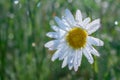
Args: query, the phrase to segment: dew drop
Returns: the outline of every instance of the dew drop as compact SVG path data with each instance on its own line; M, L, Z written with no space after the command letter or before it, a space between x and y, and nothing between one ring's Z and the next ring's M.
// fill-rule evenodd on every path
M71 65L73 62L73 57L70 61Z

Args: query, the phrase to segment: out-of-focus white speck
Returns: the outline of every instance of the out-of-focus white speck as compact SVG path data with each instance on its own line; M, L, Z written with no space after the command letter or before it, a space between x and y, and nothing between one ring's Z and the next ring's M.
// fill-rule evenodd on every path
M37 45L33 42L32 45L34 47Z
M14 4L18 4L19 2L19 0L14 0Z
M117 25L118 25L118 21L115 21L114 24Z

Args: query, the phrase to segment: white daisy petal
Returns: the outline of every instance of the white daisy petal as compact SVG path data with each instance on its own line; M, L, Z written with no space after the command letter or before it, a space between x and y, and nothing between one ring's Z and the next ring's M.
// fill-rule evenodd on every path
M80 10L77 10L76 13L76 17L75 15L76 20L78 23L82 22L82 15Z
M93 45L87 44L87 47L91 53L92 54L97 56L101 56L100 55L97 50L93 47L91 46Z
M58 47L55 48L58 49L65 47L66 49L66 45L65 41L61 41L61 42Z
M65 50L71 51L69 50L68 49L68 48L64 42L62 42L59 46L55 47L59 49L55 52L55 53L52 58L53 61L58 58L60 59L58 60L62 60L66 55L66 54L70 54Z
M69 70L72 70L73 65L68 65Z
M56 47L60 44L60 40L54 40L47 42L45 45L45 47L53 49L55 48L56 50Z
M65 50L61 56L59 56L59 60L63 60L69 53L68 48L65 49L66 51Z
M65 47L64 42L64 40L60 39L58 40L54 40L47 42L44 46L48 48L50 50L54 50L60 48L61 48L61 45L63 48L63 44Z
M74 60L74 54L72 50L69 54L68 59L68 64L69 70L71 70L73 66Z
M93 55L100 56L99 52L94 48L92 48L92 52L91 52Z
M70 50L69 49L66 45L63 45L64 48L61 50L61 54L59 56L59 60L65 59L64 58L68 55L69 55Z
M56 17L55 16L55 20L59 27L63 30L68 31L68 28L63 22L60 18Z
M76 65L74 68L75 72L76 71L78 70L78 66Z
M69 27L70 30L71 28L71 26L70 25L65 18L65 15L64 17L63 15L62 20L67 27Z
M57 32L49 32L45 35L51 38L56 38L54 39L62 38L65 34L65 32L61 31Z
M69 9L66 9L65 12L65 17L69 24L71 25L75 25L75 21L73 16Z
M83 21L84 27L89 23L91 19L88 17L89 18L85 18Z
M67 65L67 61L68 57L65 57L62 64L62 68L63 68Z
M50 47L47 49L51 50L55 50L63 47L64 45L65 47L64 42L63 40L62 42L61 42L57 45L53 47Z
M103 46L104 44L105 43L101 40L100 39L89 36L88 35L87 41L91 44L97 46Z
M65 50L64 48L66 47L64 45L63 47L57 50L52 57L52 61L56 60L60 55L62 55Z
M60 30L61 29L56 26L51 26L52 29L57 32L60 31Z
M49 32L45 35L51 38L59 38L60 37L58 33L56 32Z
M79 64L78 59L78 54L77 49L74 57L74 70L77 71L78 69L78 62Z
M88 34L92 34L94 32L99 29L100 25L100 19L97 19L91 22L91 23L86 26L86 28L88 32Z
M92 55L91 55L89 50L86 48L84 48L83 52L85 56L88 60L88 61L91 65L94 61Z
M80 49L77 54L78 54L77 58L78 66L82 65L81 64L82 56L82 51Z
M62 50L57 50L52 57L52 59L50 60L54 61L60 56L58 55L62 52L59 52Z

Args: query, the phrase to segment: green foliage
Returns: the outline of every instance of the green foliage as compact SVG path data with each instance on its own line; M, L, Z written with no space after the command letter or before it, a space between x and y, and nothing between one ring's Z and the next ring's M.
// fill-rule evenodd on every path
M91 80L120 80L120 35L119 37L120 31L120 1L118 0L0 0L0 76L1 80ZM84 17L90 16L92 20L93 19L100 18L101 20L101 25L102 27L95 33L93 35L103 40L104 42L104 46L102 47L96 47L98 51L99 51L101 56L99 57L94 57L95 61L93 65L89 64L87 60L83 57L81 66L80 66L78 71L74 72L73 70L69 71L67 66L66 67L62 69L61 66L62 61L57 60L54 62L51 61L51 57L54 52L50 51L44 47L44 44L50 39L45 36L46 32L51 31L50 25L51 25L55 24L53 20L55 15L61 17L63 13L66 8L68 8L72 11L73 15L78 8L82 11Z

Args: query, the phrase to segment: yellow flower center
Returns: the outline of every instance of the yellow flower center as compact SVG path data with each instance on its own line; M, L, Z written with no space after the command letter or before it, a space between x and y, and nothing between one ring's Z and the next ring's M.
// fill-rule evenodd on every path
M76 27L72 29L68 32L68 33L66 37L66 40L68 43L72 48L77 49L84 47L86 44L86 39L88 34L87 33L84 29Z

